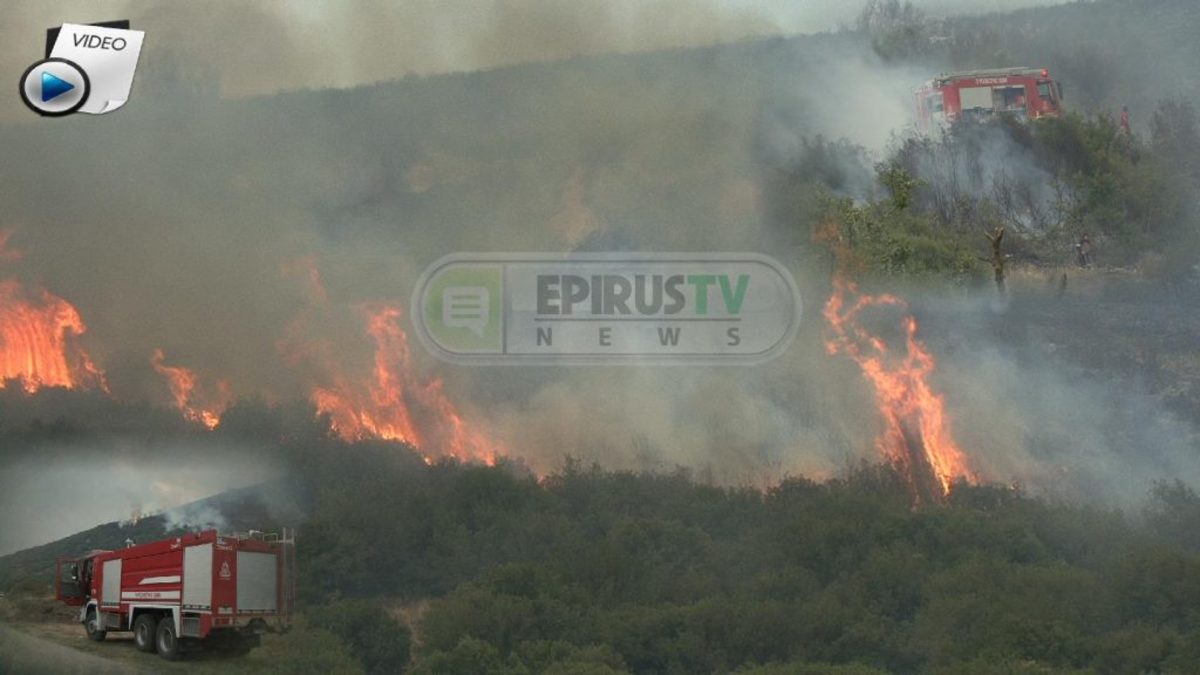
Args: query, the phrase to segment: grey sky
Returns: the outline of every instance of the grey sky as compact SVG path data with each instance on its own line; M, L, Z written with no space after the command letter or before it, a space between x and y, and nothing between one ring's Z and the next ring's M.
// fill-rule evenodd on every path
M838 0L519 0L424 0L340 2L334 0L174 3L139 0L58 1L18 0L7 4L0 30L0 80L13 81L42 51L44 29L63 23L129 18L149 35L142 55L148 62L169 52L201 71L217 72L225 95L242 96L296 88L344 87L398 78L408 74L427 74L494 67L532 61L553 60L584 54L637 51L708 44L762 35L819 32L852 23L865 2ZM1052 0L917 0L916 5L934 13L974 13L1056 3ZM6 99L0 109L0 119L11 119L13 101Z

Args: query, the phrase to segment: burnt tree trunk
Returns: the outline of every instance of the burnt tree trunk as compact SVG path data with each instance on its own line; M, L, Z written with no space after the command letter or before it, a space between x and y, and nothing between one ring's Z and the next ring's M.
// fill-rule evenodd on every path
M1002 252L1002 242L1005 232L1005 227L997 226L990 232L985 231L984 234L990 244L992 252L990 258L986 260L992 265L994 273L994 279L998 292L1002 294L1005 293L1005 267L1008 256Z

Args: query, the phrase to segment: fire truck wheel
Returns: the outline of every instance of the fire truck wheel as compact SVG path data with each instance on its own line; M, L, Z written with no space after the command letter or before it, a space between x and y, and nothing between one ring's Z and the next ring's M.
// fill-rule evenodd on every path
M153 652L156 648L155 640L156 620L154 615L147 613L143 613L135 620L133 628L135 641L137 649L143 652Z
M87 613L84 625L87 635L90 640L99 642L104 640L106 636L106 631L100 629L99 619L95 608L90 608Z
M179 640L177 635L173 617L167 616L159 621L156 633L156 644L158 654L165 659L173 661L178 659L181 654Z

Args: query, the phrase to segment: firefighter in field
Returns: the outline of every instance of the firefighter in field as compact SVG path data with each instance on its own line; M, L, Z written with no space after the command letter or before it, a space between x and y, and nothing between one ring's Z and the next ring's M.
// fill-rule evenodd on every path
M1092 242L1089 234L1084 232L1076 246L1077 258L1077 263L1080 267L1089 268L1092 266Z
M1129 111L1127 106L1122 106L1122 110L1120 115L1117 142L1118 149L1129 158L1132 163L1138 164L1140 159L1140 154L1132 136Z

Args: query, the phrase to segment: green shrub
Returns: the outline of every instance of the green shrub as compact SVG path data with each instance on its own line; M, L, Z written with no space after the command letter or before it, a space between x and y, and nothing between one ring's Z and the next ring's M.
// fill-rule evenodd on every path
M362 664L366 672L372 674L398 673L403 671L409 660L411 637L407 628L376 603L365 600L340 600L323 607L313 608L307 612L311 625L316 628L326 630L338 637L352 652Z
M345 644L329 631L317 628L312 628L299 624L287 633L266 641L255 657L265 662L262 672L292 675L360 675L365 672Z

